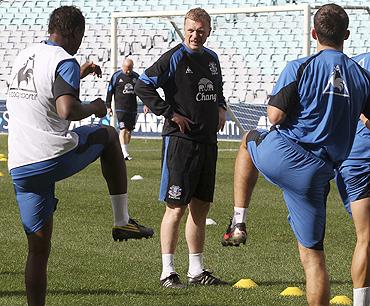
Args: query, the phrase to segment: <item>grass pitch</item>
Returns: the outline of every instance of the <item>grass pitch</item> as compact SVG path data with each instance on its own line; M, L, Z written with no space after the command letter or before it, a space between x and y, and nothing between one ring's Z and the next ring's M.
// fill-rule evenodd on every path
M221 246L220 239L225 230L232 212L232 187L234 162L238 143L230 142L220 142L215 199L209 215L218 224L208 226L205 250L205 264L224 280L234 283L243 278L252 278L259 286L252 289L237 289L230 287L191 287L184 290L172 290L159 287L159 277L161 270L161 260L159 244L159 230L164 206L157 201L159 188L161 144L159 140L133 139L130 145L130 153L135 158L127 163L129 178L139 173L144 179L137 181L129 181L129 208L130 216L155 229L154 238L117 243L111 239L112 212L106 185L100 173L100 163L96 162L78 174L57 184L56 194L60 201L54 217L54 231L49 262L47 305L108 305L268 305L306 305L305 297L283 297L278 294L289 286L297 286L304 290L304 275L299 260L296 242L287 221L287 213L280 191L260 177L255 190L249 212L248 223L249 238L247 244L237 248L226 248ZM7 173L7 162L0 162L0 184L1 188L0 205L0 305L25 305L24 266L27 249L26 238L21 225L10 177ZM350 274L350 264L355 241L354 228L341 203L334 184L328 198L328 217L325 246L331 282L331 295L346 295L351 297L352 289ZM175 260L177 271L185 282L188 262L183 221ZM6 136L0 136L0 153L7 154Z

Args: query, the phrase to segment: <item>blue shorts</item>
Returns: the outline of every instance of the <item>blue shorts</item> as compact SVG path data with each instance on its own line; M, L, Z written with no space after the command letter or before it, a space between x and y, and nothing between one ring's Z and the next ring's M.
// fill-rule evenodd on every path
M80 127L72 130L79 135L79 142L77 147L71 151L61 156L45 161L35 163L12 169L10 173L12 177L16 196L24 229L27 234L31 234L36 232L41 229L54 212L58 201L55 197L55 182L62 180L73 175L81 170L101 156L105 145L94 141L94 136L103 130L99 125L89 125Z
M370 131L360 121L358 125L356 134L350 155L348 157L336 170L336 181L339 193L347 211L351 214L351 210L350 203L359 200L370 197Z
M352 164L348 159L336 172L336 176L335 178L338 190L344 205L348 213L352 216L350 204L355 201L370 197L370 160L363 159L361 160L352 160Z
M247 139L247 147L255 166L264 176L268 180L282 189L285 202L287 206L289 214L288 219L292 229L297 239L304 247L313 249L322 250L325 232L326 216L326 200L330 187L329 182L334 176L333 166L332 163L322 160L293 141L281 134L277 129L270 132L254 130L249 132Z

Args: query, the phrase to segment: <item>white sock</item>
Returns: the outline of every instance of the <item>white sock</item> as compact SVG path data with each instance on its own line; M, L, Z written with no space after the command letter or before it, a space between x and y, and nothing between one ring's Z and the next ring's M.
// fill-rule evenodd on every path
M363 288L354 288L353 291L353 306L369 306L370 304L370 287L365 287Z
M121 144L121 148L124 156L125 157L129 155L128 152L128 145L127 144L123 144L122 146Z
M203 253L197 253L193 254L189 254L189 264L188 275L195 276L196 276L202 273L204 268L203 261Z
M162 280L163 279L167 277L172 273L177 273L175 272L174 263L174 254L162 254L162 271L160 279Z
M239 223L245 223L246 221L248 210L248 208L246 208L234 207L234 213L232 222L232 226Z
M122 226L127 225L129 221L128 206L128 196L126 192L125 194L111 195L110 194L111 199L113 215L114 219L114 226Z

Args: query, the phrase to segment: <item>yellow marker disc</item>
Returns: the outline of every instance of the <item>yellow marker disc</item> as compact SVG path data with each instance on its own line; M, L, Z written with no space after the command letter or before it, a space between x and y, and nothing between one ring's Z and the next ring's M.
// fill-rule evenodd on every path
M330 304L348 305L352 305L352 303L351 299L344 295L339 295L341 296L336 296L332 299L330 300Z
M280 293L280 295L285 296L303 296L304 294L304 293L300 288L296 287L288 287Z
M252 288L257 287L257 284L251 279L242 279L240 280L232 286L235 288Z

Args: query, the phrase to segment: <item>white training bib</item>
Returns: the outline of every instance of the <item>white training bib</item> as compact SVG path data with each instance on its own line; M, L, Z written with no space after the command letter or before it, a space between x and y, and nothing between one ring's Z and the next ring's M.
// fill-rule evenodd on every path
M68 131L70 121L62 119L57 114L55 101L53 93L53 85L55 80L57 67L60 62L64 60L74 58L61 47L48 45L44 43L38 43L20 52L15 61L9 82L9 89L6 104L9 115L9 127L8 148L9 152L8 161L9 170L25 165L54 158L64 154L76 147L78 143L78 134Z

